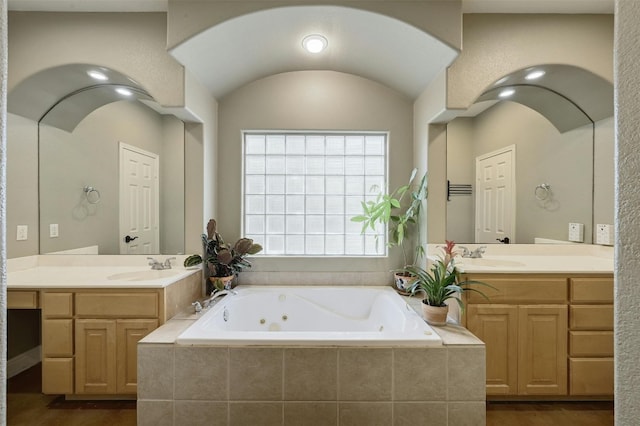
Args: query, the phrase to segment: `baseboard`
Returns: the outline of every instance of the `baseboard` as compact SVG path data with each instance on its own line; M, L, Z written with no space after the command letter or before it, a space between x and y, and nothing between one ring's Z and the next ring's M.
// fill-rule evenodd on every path
M10 378L24 371L41 362L41 346L37 346L8 360L7 361L7 378Z

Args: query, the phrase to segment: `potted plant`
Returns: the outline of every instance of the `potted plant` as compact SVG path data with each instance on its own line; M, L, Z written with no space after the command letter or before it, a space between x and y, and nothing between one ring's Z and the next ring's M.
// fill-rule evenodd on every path
M422 305L424 318L429 324L438 326L445 325L449 307L445 302L452 298L459 304L460 310L464 311L464 304L460 297L464 291L474 291L486 298L483 292L469 286L473 284L483 285L494 288L488 284L479 281L471 280L460 282L460 275L455 265L455 243L447 240L444 248L444 256L432 262L430 272L416 265L407 266L403 269L412 274L416 279L410 286L408 290L412 296L420 292L424 294Z
M217 231L217 224L214 219L210 219L207 225L207 233L202 235L204 258L199 255L192 255L186 258L184 262L185 267L196 265L204 262L203 266L205 277L208 277L207 288L207 294L224 289L228 289L232 287L232 282L237 275L244 270L251 267L251 263L246 258L247 255L251 255L259 253L262 249L261 245L253 242L253 240L248 238L241 238L233 245L226 243Z
M377 225L389 225L387 246L399 246L403 256L404 268L395 271L395 287L401 294L408 295L407 290L414 278L407 268L411 265L415 265L420 258L424 257L425 251L420 239L420 215L422 211L424 202L428 195L426 174L414 185L417 174L417 169L413 169L410 175L408 183L397 188L392 192L387 194L379 192L374 200L362 202L363 213L350 219L353 221L362 223L362 233L364 234L368 228L375 230ZM413 236L417 241L411 261L406 242ZM408 197L408 203L404 199Z

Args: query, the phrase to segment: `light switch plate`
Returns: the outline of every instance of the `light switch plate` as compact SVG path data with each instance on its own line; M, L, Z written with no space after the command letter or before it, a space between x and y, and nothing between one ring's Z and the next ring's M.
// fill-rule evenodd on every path
M50 230L49 234L50 238L57 238L59 235L59 228L58 224L50 224L49 226Z
M569 225L568 240L574 242L584 242L584 224L580 223L569 223Z
M26 225L17 225L17 233L16 240L19 241L23 241L28 239L28 226Z
M605 245L614 245L614 230L613 225L607 224L596 224L596 244Z

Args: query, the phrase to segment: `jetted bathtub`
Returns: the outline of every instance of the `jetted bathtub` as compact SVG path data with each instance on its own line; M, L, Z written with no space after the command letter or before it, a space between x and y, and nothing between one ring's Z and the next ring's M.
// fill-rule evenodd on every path
M236 294L228 294L221 299L178 337L176 343L181 345L286 346L440 346L442 342L438 335L423 320L391 287L353 287L299 286L283 287L262 286L258 287L239 287Z

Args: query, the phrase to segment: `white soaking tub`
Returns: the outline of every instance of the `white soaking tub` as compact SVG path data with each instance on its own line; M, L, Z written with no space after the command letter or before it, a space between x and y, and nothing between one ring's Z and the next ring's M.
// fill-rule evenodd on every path
M226 295L191 326L178 336L176 343L181 345L286 346L367 346L389 347L398 346L441 346L441 339L405 301L391 287L366 287L290 286L284 287L261 286L257 287L239 287L236 294Z

